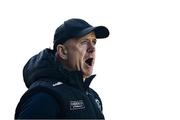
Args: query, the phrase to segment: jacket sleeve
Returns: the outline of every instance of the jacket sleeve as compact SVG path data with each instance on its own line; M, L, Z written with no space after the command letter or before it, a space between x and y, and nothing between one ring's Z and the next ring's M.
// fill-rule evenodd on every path
M22 104L21 105L19 112L20 113L15 113L17 114L16 119L25 119L23 118L30 119L34 119L34 118L38 119L49 118L53 118L57 117L57 116L60 112L59 106L57 102L53 97L46 93L40 92L32 96L28 99Z

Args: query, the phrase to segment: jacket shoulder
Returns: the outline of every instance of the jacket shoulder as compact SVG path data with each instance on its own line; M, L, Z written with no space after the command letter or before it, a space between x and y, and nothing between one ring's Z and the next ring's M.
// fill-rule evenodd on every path
M97 92L91 88L89 88L89 92L99 99L101 100Z
M46 82L38 81L33 84L32 85L24 94L21 98L17 106L15 114L15 118L29 118L27 117L33 118L33 116L36 118L38 118L42 116L46 116L47 118L53 116L55 116L56 112L61 110L56 109L58 108L62 108L58 106L61 106L59 100L59 96L57 96L60 92L57 91L57 86L59 89L62 84L63 83L59 82L50 83ZM49 113L50 114L46 114L48 112ZM52 112L49 112L49 110ZM52 106L49 106L50 105Z

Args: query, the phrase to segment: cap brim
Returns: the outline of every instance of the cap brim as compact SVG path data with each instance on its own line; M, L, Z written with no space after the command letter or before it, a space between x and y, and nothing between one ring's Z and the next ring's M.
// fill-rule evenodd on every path
M76 34L76 37L81 37L93 31L95 32L96 38L105 38L109 36L109 30L104 26L99 26L95 27L89 27Z

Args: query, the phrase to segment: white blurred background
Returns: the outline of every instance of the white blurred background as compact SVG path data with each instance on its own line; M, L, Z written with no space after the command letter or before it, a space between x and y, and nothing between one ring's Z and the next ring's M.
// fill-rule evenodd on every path
M24 65L30 57L37 53L45 48L52 48L53 35L56 28L66 20L70 18L82 18L94 26L99 25L104 25L108 27L111 33L108 39L98 40L97 45L97 57L94 71L97 75L91 85L99 94L103 102L106 120L180 120L180 21L180 2L177 0L92 0L88 1L84 0L0 0L0 75L1 79L0 86L0 96L1 94L0 105L1 119L6 120L13 120L15 109L18 102L23 93L27 90L24 84L22 76L22 70Z

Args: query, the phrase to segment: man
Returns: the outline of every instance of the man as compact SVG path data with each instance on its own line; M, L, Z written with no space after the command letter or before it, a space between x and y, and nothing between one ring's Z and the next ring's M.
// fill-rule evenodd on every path
M23 96L18 104L15 114L15 119L104 119L104 116L102 112L102 104L100 99L97 93L92 89L89 86L91 82L95 75L91 75L92 73L95 60L95 50L96 38L105 38L109 36L109 31L106 27L102 26L94 27L89 24L85 21L81 19L69 19L56 29L54 37L54 43L53 50L47 49L43 50L38 54L34 56L28 61L23 70L24 81L28 89L28 90Z

